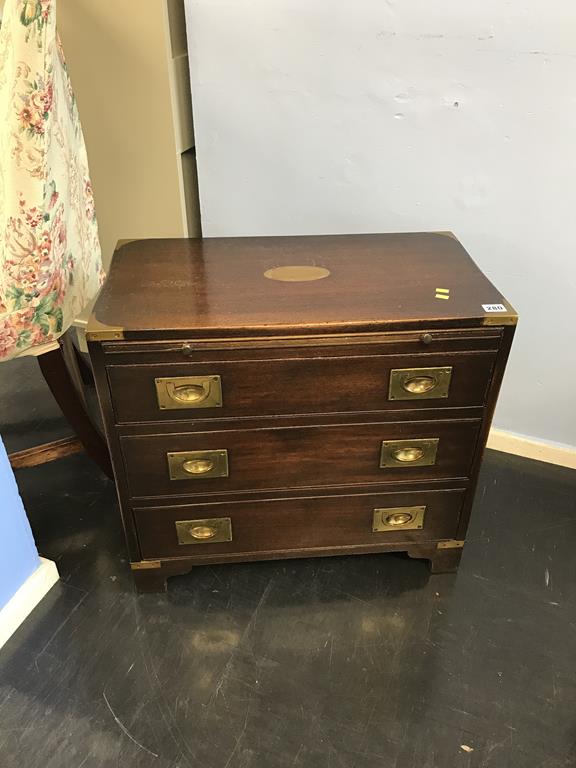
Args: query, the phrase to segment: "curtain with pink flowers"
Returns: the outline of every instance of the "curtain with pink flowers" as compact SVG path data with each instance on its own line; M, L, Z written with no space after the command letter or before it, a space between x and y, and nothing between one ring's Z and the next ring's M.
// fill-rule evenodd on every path
M56 30L56 0L6 0L0 32L0 361L30 352L57 339L98 292L103 276L94 203L83 136L61 46Z

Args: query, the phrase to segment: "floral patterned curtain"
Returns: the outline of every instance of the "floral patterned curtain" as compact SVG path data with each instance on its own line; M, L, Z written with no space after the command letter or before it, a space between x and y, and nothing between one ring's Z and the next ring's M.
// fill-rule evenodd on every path
M56 0L6 0L0 32L0 361L33 351L59 337L97 293L103 278L100 249L85 147L76 105L56 28Z

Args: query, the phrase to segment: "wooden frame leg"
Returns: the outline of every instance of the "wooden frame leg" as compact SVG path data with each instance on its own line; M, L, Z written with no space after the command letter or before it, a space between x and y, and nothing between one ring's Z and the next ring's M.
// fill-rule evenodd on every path
M158 569L144 569L133 570L132 574L136 591L140 594L149 593L162 593L167 591L167 574L160 568Z
M463 542L449 541L451 542L444 542L445 546L429 545L424 544L419 546L415 546L408 549L408 554L411 558L428 560L430 564L430 570L432 574L449 573L457 572L459 566L463 550Z
M172 576L182 575L190 572L194 566L191 563L184 560L171 562L151 561L131 562L131 568L135 586L137 593L158 593L167 591L167 579Z
M457 571L461 560L463 549L461 548L445 549L439 549L430 559L430 569L432 574L445 573L453 573Z
M95 387L95 383L93 373L91 367L86 361L85 356L72 344L75 362L77 366L83 384L89 387Z
M113 478L113 474L109 452L105 441L103 437L94 425L87 411L84 400L74 383L72 376L68 367L61 346L58 349L39 355L37 359L42 373L54 397L67 420L82 444L86 452L108 477Z

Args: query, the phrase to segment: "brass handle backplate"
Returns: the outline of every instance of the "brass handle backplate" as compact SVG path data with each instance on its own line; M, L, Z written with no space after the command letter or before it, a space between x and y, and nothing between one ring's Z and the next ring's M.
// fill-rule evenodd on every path
M423 528L426 505L422 506L403 507L387 508L379 508L374 510L373 515L373 532L377 533L382 532L388 532L406 530L415 530Z
M217 543L228 542L232 541L232 527L230 518L211 518L209 519L203 519L176 521L175 526L179 545Z
M223 449L214 450L179 452L172 452L167 454L169 473L171 480L189 480L222 477L227 477L229 473L227 450Z
M162 378L156 378L155 383L158 403L160 410L222 407L222 399L221 378L217 374L207 376Z
M382 442L380 458L380 468L430 466L435 464L439 442L439 438L417 438L415 439L384 441Z
M390 374L389 393L389 400L430 399L448 398L452 372L452 367L439 367L437 368L393 369Z

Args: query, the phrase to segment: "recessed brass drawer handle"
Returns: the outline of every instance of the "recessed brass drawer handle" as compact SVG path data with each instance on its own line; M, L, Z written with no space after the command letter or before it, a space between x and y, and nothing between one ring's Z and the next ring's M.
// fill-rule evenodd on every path
M430 399L448 398L452 372L452 367L440 367L436 368L394 369L390 371L389 400Z
M199 404L209 396L210 392L210 386L205 384L201 385L181 385L168 388L168 393L171 398L177 401L188 404Z
M214 450L179 452L172 452L167 454L169 473L171 480L200 480L206 478L227 477L229 473L227 450L223 449Z
M417 461L423 457L424 453L424 449L417 447L408 448L403 448L397 449L392 452L393 457L400 462L409 463Z
M196 459L194 460L188 460L183 462L182 469L186 472L193 475L205 474L211 471L214 467L214 462L209 460Z
M439 438L415 438L417 439L383 441L382 444L380 458L380 468L430 466L435 464L439 442Z
M419 376L410 378L403 382L402 387L408 392L420 395L429 392L437 386L438 382L436 378L431 376Z
M405 513L396 513L389 515L385 518L385 524L396 527L397 526L402 526L414 520L414 514L403 512Z
M216 375L208 376L163 378L155 378L155 384L159 408L163 410L178 409L207 408L222 407L222 400L221 377Z
M175 525L179 545L219 543L232 541L232 527L230 518L211 518L207 519L203 519L176 521Z
M211 539L215 537L217 533L217 528L213 526L195 526L190 528L189 532L192 538L199 540L206 540Z
M414 530L423 528L426 505L421 506L404 507L388 508L379 508L374 510L373 515L373 533L403 530Z

